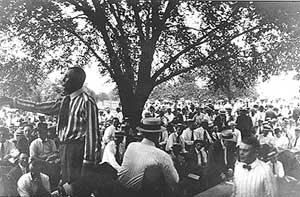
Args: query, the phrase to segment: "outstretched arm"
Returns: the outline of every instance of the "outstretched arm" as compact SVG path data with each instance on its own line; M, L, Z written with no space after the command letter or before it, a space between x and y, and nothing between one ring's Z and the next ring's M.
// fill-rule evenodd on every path
M7 105L8 105L13 108L16 108L21 109L27 111L42 113L48 115L54 115L59 113L59 111L61 103L62 100L60 99L56 101L49 102L37 103L29 101L19 99L15 98L10 98L5 96L1 96L3 97L0 97L0 106Z

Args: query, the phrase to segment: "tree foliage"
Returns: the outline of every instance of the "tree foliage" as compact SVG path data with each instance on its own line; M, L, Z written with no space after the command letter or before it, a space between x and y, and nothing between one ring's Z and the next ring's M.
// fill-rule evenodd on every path
M227 80L223 78L218 81L220 76L230 75L230 83L234 83L237 87L251 84L258 74L266 76L278 69L273 65L275 53L273 49L278 47L282 32L277 30L275 23L264 19L253 3L249 2L208 2L191 0L187 1L173 0L147 0L143 1L135 0L99 0L12 0L10 1L1 1L0 8L1 23L0 28L1 32L17 39L22 42L22 50L26 51L26 58L32 60L32 65L45 69L61 68L77 65L82 66L90 62L98 62L101 73L109 75L116 84L125 115L136 120L140 118L143 107L153 88L175 77L196 69L202 77L209 79L218 86Z

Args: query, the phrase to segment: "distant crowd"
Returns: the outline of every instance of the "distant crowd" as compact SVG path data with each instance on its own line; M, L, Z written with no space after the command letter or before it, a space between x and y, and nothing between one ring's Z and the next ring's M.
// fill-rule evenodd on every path
M287 195L283 192L297 193L297 186L300 182L300 166L298 158L300 154L300 111L300 104L284 102L252 101L239 99L234 101L224 100L215 101L207 100L196 103L169 102L165 104L154 102L147 104L142 114L141 125L137 128L132 128L130 118L122 115L122 108L99 110L99 136L97 148L97 164L108 163L116 172L120 184L135 191L141 189L143 180L140 176L141 172L139 170L145 160L134 159L141 152L148 153L150 162L156 159L164 165L166 170L164 180L170 186L176 183L176 192L186 196L191 196L204 191L226 181L233 182L233 192L238 196L248 189L255 191L263 194L253 196L263 196L265 191L270 196ZM37 184L36 189L42 188L47 191L38 193L55 193L58 189L60 177L60 144L56 127L56 117L46 116L20 111L10 112L2 110L0 116L0 147L1 183L8 187L0 186L0 190L8 190L9 196L26 196L26 186L31 178L24 176L29 172L40 172L46 176L41 176L43 188ZM266 181L263 187L257 183L243 185L246 177L242 177L249 171L254 173L252 181L260 178ZM157 150L135 144L135 142L149 143L154 142L154 147L165 153L157 152ZM255 156L249 164L251 157L246 152L248 146L255 149ZM158 133L157 142L155 139L147 141L145 139L153 138L150 133ZM262 169L254 171L250 169L262 165ZM68 194L68 186L60 189ZM242 171L239 167L239 162L243 162ZM169 164L166 155L169 155L171 159ZM281 190L282 185L288 185ZM267 176L260 176L265 172ZM244 173L243 169L247 169Z

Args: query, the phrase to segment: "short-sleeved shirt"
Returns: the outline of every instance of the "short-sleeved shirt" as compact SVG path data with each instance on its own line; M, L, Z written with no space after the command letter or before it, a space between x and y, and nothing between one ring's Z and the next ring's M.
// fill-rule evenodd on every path
M41 139L42 138L36 138L30 145L30 156L35 156L41 159L47 159L45 158L57 152L57 148L55 142L53 140L49 139L43 142Z

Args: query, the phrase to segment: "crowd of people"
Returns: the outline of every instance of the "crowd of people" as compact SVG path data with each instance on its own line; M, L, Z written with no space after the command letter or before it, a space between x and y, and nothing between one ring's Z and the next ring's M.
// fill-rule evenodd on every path
M85 77L84 71L76 66L69 69L64 78L65 96L55 102L38 103L5 97L0 98L0 104L19 109L18 114L12 119L5 115L1 117L0 138L0 195L5 196L191 196L211 189L226 182L235 197L253 196L257 197L270 196L297 196L300 179L300 165L298 157L300 150L300 106L282 102L270 102L238 99L234 101L224 100L214 101L210 100L185 104L177 102L165 104L151 103L145 106L140 123L137 127L132 125L133 121L122 114L122 110L119 106L113 114L110 109L99 111L93 99L82 90ZM48 116L39 116L35 113L42 113Z

